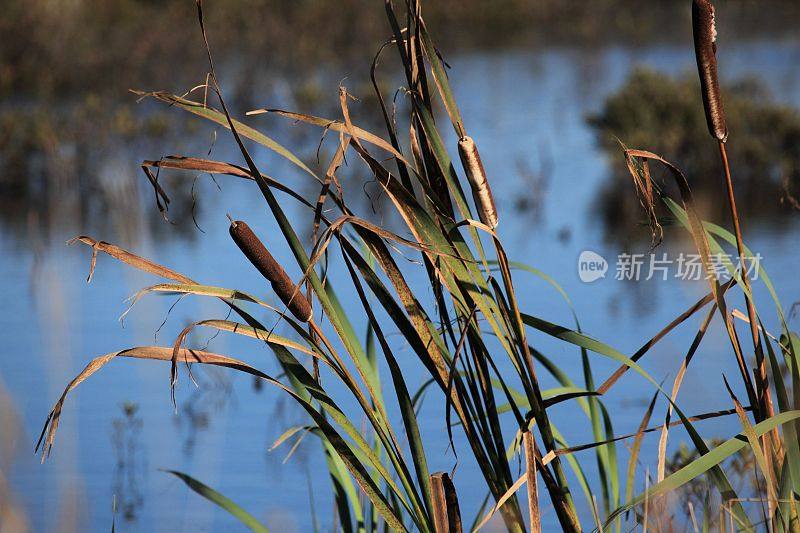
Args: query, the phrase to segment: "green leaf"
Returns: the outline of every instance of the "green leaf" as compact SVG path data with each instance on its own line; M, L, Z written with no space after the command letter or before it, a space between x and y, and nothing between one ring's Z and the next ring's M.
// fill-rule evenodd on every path
M265 526L254 517L231 500L215 490L199 481L186 474L172 470L162 470L173 475L180 479L191 489L195 492L223 509L233 516L254 532L259 533L268 533L269 529Z
M688 464L655 485L650 487L646 493L641 494L616 510L607 520L607 524L624 511L642 503L647 498L654 498L658 496L677 489L684 484L707 472L747 446L748 442L744 434L738 434ZM761 436L779 426L800 418L800 410L795 410L778 414L752 427L756 436Z

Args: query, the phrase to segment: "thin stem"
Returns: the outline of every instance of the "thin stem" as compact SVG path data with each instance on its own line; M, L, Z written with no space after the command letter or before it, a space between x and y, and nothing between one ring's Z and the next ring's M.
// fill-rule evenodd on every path
M745 253L740 222L736 205L730 167L725 142L718 143L722 164L723 164L731 218L733 223L741 269L742 282L745 289L744 293L750 325L753 345L759 370L758 383L761 389L759 393L759 401L765 402L767 416L773 416L773 412L768 388L766 386L766 367L760 340L760 334L758 330L758 321L752 299L752 292L745 261Z
M753 413L760 411L765 418L769 418L775 415L767 378L765 360L760 340L760 334L758 328L758 321L753 300L753 296L745 261L745 253L740 222L738 216L729 161L724 140L720 141L718 145L725 176L731 218L733 223L741 269L740 273L744 289L744 294L757 366L756 384L759 404L761 408ZM772 452L777 452L780 446L779 434L774 430L771 439L765 434L763 438L766 460L770 463L768 468L772 469ZM774 515L773 503L770 501L770 516Z

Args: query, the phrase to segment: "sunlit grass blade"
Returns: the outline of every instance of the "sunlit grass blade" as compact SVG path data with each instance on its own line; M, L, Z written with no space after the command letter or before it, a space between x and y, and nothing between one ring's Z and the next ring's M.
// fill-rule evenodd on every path
M738 416L742 425L744 434L747 440L766 484L770 506L777 506L778 499L777 490L774 481L774 474L767 462L763 448L754 429L737 397L736 397L726 379L723 377L726 388L734 404Z
M661 482L650 487L647 494L651 498L674 490L691 480L707 472L747 446L747 440L744 435L737 435L705 453L700 457L667 477ZM800 411L788 411L777 415L754 426L753 430L757 436L761 436L775 428L794 420L800 419ZM606 524L610 523L616 516L628 509L643 502L646 494L641 494L619 508L606 520ZM746 523L742 523L741 527L747 527Z
M625 501L631 501L635 485L635 473L637 468L642 441L645 434L645 430L649 423L658 395L658 393L655 393L648 406L643 417L636 434L631 449L629 457L626 478Z
M230 129L230 125L224 113L200 103L165 92L132 91L142 98L153 98L169 105L175 106L226 128ZM321 181L317 175L301 160L289 150L266 135L249 126L237 120L232 120L235 129L244 137L256 142L283 157L317 180Z
M355 126L349 128L339 120L335 120L294 112L277 109L259 109L245 113L248 115L273 114L291 119L295 121L300 121L334 131L339 132L354 133L358 139L378 147L388 152L406 165L410 166L410 164L404 157L391 143L376 135L362 128Z
M255 533L268 533L269 529L265 526L253 516L231 500L217 491L188 475L174 470L163 470L177 477L181 480L192 490L226 511Z

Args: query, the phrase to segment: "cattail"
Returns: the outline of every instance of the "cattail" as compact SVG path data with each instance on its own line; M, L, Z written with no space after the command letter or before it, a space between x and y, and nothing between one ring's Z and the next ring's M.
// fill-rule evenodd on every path
M269 280L274 291L297 319L303 322L308 322L312 316L312 310L307 299L298 289L281 266L273 257L251 229L244 221L232 221L229 230L234 241L248 259L267 280Z
M498 216L491 191L481 159L474 141L470 136L463 136L458 143L459 154L472 190L473 198L478 209L481 222L493 229L498 225Z
M717 71L716 44L717 31L716 30L714 6L707 0L693 0L692 15L694 42L699 75L701 83L702 95L708 127L712 136L724 143L727 139L728 133L720 91Z

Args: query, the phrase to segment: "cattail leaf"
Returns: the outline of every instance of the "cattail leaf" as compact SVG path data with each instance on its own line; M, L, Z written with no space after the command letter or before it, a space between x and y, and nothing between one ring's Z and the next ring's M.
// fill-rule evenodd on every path
M284 367L289 369L314 399L318 401L324 409L326 414L343 429L346 434L354 443L357 449L365 457L369 467L375 469L390 489L397 494L398 500L406 510L410 511L411 507L378 455L374 452L364 438L363 432L358 429L325 391L312 375L284 349L276 348L276 355L284 362ZM341 368L339 375L345 385L357 398L364 412L389 453L392 454L393 461L401 461L392 443L387 435L392 430L379 421L370 407L364 403L363 396L345 369ZM308 401L304 400L307 405L303 405L306 410L313 409Z
M385 427L389 427L385 412L381 408L382 403L375 395L376 383L365 371L366 357L357 339L350 323L339 308L333 307L329 295L333 290L329 283L324 288L322 282L313 270L307 255L293 227L289 222L267 183L262 179L261 174L245 146L238 131L237 124L230 115L218 83L209 42L204 24L202 5L202 0L197 0L197 8L199 23L207 54L210 71L209 78L213 83L212 88L216 94L222 107L224 118L254 179L273 213L297 261L309 277L310 282L316 292L321 304L330 317L333 325L346 348L352 356L360 375L365 382L370 396L375 400L378 412L383 419ZM360 390L355 386L350 386L368 416L372 414ZM296 157L281 146L268 143L268 147L287 157ZM346 372L343 377L350 378Z
M360 495L357 491L347 468L331 444L324 437L322 441L329 475L334 493L335 504L341 526L346 533L350 533L354 531L363 531L364 515Z
M354 262L363 277L417 354L420 359L434 377L438 377L440 385L447 381L447 365L448 351L437 329L412 291L384 243L367 232L357 229L394 288L405 310L404 314L387 289L374 272L359 255L353 246L348 241L343 241L342 246Z
M777 505L778 499L778 495L771 467L768 465L764 450L759 441L758 437L752 424L748 419L746 414L740 402L734 393L723 374L724 383L733 403L749 445L751 449L757 465L764 479L766 485L768 501L772 505Z
M783 432L784 438L781 444L785 452L784 468L786 468L786 475L781 475L780 480L779 496L781 500L785 499L785 495L800 486L800 443L798 422L783 425ZM767 354L770 365L771 375L771 382L775 385L777 403L780 412L790 411L795 405L791 404L782 373L782 370L775 353L771 340L765 335L764 340L767 350ZM798 373L793 367L791 379L795 392L800 381L797 379ZM789 513L790 509L784 509L784 514ZM760 323L762 331L764 330L763 323Z
M318 353L308 348L304 345L281 336L262 328L258 328L227 320L205 320L194 323L195 326L203 326L244 336L263 341L268 344L272 344L295 350L322 360L327 364L327 361Z
M407 484L406 489L410 494L419 514L430 517L433 510L430 479L425 451L416 416L404 377L379 324L375 317L354 267L343 251L344 258L365 311L369 319L388 365L401 411L401 415L411 451L417 480L422 492L422 498L419 497L411 484ZM426 527L432 531L434 525L428 520ZM403 479L410 477L405 470ZM424 512L421 506L424 501Z
M330 318L333 326L355 363L358 372L364 382L380 416L383 420L382 426L390 430L386 414L382 407L382 401L374 394L378 386L375 376L370 375L368 361L352 326L335 297L331 283L324 285L315 272L307 254L294 228L286 216L282 208L256 166L240 137L236 123L230 115L218 85L209 44L203 24L201 3L198 1L198 14L208 56L212 80L229 128L235 139L251 173L257 183L298 263L306 274L323 308ZM341 374L351 382L351 388L368 417L374 414L368 407L364 396L348 374ZM343 369L343 365L338 365Z
M499 310L496 305L485 293L485 281L469 257L466 262L446 256L463 257L461 248L454 249L454 245L448 241L430 215L396 180L367 153L355 148L373 171L402 216L418 243L427 243L438 251L447 268L439 270L450 292L454 296L459 309L465 316L469 314L469 308L464 299L467 296L476 303L508 353L512 351L507 339L507 332L502 329L495 317L499 316ZM430 256L431 261L435 262L437 256Z
M657 382L635 363L621 353L607 345L582 334L577 333L571 330L528 315L523 315L523 319L527 325L547 334L605 356L616 360L625 364L647 379L669 401L680 417L684 426L689 433L694 445L702 453L707 453L707 446L688 420ZM727 499L735 498L735 493L723 471L718 468L713 468L712 475L720 490ZM739 521L743 523L749 523L740 503L738 505L734 504L734 511Z
M428 110L423 106L418 104L415 107L418 116L428 139L439 171L446 181L451 194L462 217L463 218L473 218L467 202L462 188L459 182L451 159L437 130L432 116ZM477 235L472 238L476 239Z
M701 343L704 337L708 327L716 311L716 305L714 304L713 308L708 312L696 334L694 339L680 367L673 383L673 387L671 393L671 398L673 402L677 400L678 393L689 365ZM657 470L656 481L659 482L663 480L665 476L666 452L668 433L672 411L672 407L668 406L663 427L659 441L657 464Z
M637 160L651 160L659 162L667 168L674 179L679 191L691 236L702 261L705 271L709 273L714 271L711 261L711 250L707 233L695 207L693 196L687 180L682 171L674 165L656 154L643 150L637 150L625 149L626 162L631 175L638 174L640 170L636 163ZM716 277L709 275L709 283L720 315L725 325L731 346L734 352L751 405L757 406L757 395L744 358L743 352L724 298L724 290ZM757 419L762 415L757 412Z
M455 99L453 95L443 63L434 44L432 39L427 30L423 21L420 19L419 31L425 54L431 66L431 70L436 85L456 133L459 137L463 137L465 133L461 116Z
M177 272L159 264L153 262L107 242L95 240L91 237L85 235L81 235L70 240L67 244L72 244L80 242L91 247L93 252L89 278L91 278L94 271L97 252L103 252L133 267L157 276L189 284L194 283L191 279Z
M630 501L633 496L636 469L642 441L647 427L649 423L658 395L657 391L653 396L646 410L638 429L631 447L628 463L626 478L626 482L625 501Z
M755 273L767 289L775 305L775 310L784 331L788 331L788 327L782 305L770 276L764 267L763 262L758 262ZM716 254L724 252L722 248L716 241L713 236L715 235L732 245L736 245L736 239L735 235L723 227L708 221L703 221L703 226L708 236L712 252ZM666 203L685 227L685 210L668 198ZM746 257L755 257L754 251L745 244L743 248ZM741 287L743 291L747 291L747 287Z
M295 398L311 416L326 436L365 492L381 510L382 516L394 527L404 531L402 523L391 509L383 496L366 474L365 468L358 460L350 447L319 412L301 395L268 375L241 361L225 356L199 350L181 349L178 357L184 361L225 367L250 374L277 386ZM173 359L173 348L147 346L134 348L112 353L96 358L69 384L49 415L36 448L43 448L43 458L49 454L59 422L63 404L68 394L102 367L116 357L169 361ZM400 491L389 474L364 440L361 434L307 372L297 371L303 367L295 362L293 372L320 403L326 407L326 411L350 436L371 467L376 469L390 488L399 495ZM288 356L288 351L277 346L276 353L285 352ZM404 507L410 510L405 502Z
M42 461L48 456L52 448L64 403L69 393L113 359L117 357L170 361L173 359L173 349L154 346L145 346L127 349L97 357L88 363L84 370L80 373L69 383L49 414L36 446L36 451L42 449ZM250 374L265 379L272 379L265 374L241 361L229 357L200 350L181 349L179 353L179 358L188 363L200 363L229 368Z
M153 98L169 105L177 107L229 129L230 125L224 113L198 102L183 98L167 92L157 92L131 91L142 98ZM320 182L323 182L311 169L289 150L268 136L249 126L239 121L231 119L236 131L244 137L253 141L271 150L289 161Z
M327 421L323 415L289 389L284 387L284 390L297 399L325 435L326 439L332 446L360 487L376 507L390 528L399 531L407 531L401 519L386 499L372 479L364 466L357 458L350 447ZM394 496L401 499L399 490L391 479L384 476L384 480L392 487ZM367 456L374 456L374 454L364 442L364 446L359 446ZM378 469L381 464L380 460L375 456L371 461L371 466ZM403 506L410 511L408 504L404 502Z
M234 164L193 157L175 156L165 156L158 160L146 160L141 164L148 167L195 171L204 173L229 175L250 180L255 180L247 169ZM314 209L313 205L293 189L273 178L262 173L261 178L270 186L290 196L306 207ZM327 222L325 216L321 218Z
M373 462L372 466L385 478L389 486L399 490L389 474L383 467L379 459L369 452L369 446L364 442L360 432L349 422L345 416L322 391L302 366L281 346L276 344L271 346L278 357L284 370L292 380L296 397L303 398L310 392L315 398L326 406L328 413L333 415L335 420L345 428L349 436L353 438L365 454ZM85 237L80 237L80 241L91 245L123 261L143 270L191 285L196 285L191 279L187 277L135 255L120 248ZM51 427L50 434L54 434L58 420L58 416L53 417L61 412L60 402L51 414L45 427ZM91 370L87 375L73 381L73 388L97 369L93 366L106 364L106 360L98 359L98 361L89 367L84 372ZM52 445L51 436L45 446L48 451ZM249 317L249 315L234 307L241 315ZM45 433L43 429L40 445ZM405 499L401 498L397 500L402 503Z
M333 120L306 114L276 109L258 109L245 113L249 116L264 114L273 114L291 119L295 121L299 121L314 125L337 132L352 134L358 139L373 145L386 151L403 163L408 166L412 166L396 148L389 142L379 136L359 127L352 125L349 129L345 124L338 120Z
M740 434L735 436L716 447L702 453L700 457L691 462L655 485L651 486L646 493L641 494L618 509L606 521L606 526L614 518L626 510L640 504L647 498L653 498L674 490L716 467L726 459L743 449L748 442L745 436ZM800 418L800 411L794 410L778 414L752 427L755 433L759 437L776 428L787 423ZM752 528L744 514L744 520L739 524L745 528ZM742 516L736 516L738 521Z
M474 528L473 532L476 532L485 526L494 515L508 500L512 498L527 481L527 474L522 474L509 488L509 489L498 498L497 503L490 509L479 523Z
M652 347L678 326L687 320L710 302L714 301L714 297L713 293L709 293L688 308L650 339L646 342L631 356L631 360L636 362L649 352ZM597 389L602 395L609 390L630 367L622 365ZM733 282L722 286L721 292L725 291L727 287L731 286Z
M657 382L635 362L620 352L605 343L596 340L586 335L567 328L527 314L522 315L523 320L526 325L551 336L557 338L574 345L613 359L626 365L638 373L656 387L660 388Z
M279 309L260 299L247 293L234 289L196 284L185 284L164 283L142 288L130 298L131 306L138 302L142 297L150 293L181 294L186 294L202 296L209 296L234 301L239 301L251 303L279 313Z
M162 470L177 477L195 492L223 509L233 516L252 531L258 533L268 533L269 529L265 526L253 516L231 500L217 491L188 475L174 470Z
M608 439L581 444L555 450L545 458L545 463L549 463L553 457L573 454L577 452L593 449L612 443L635 438L639 431L620 435L615 435ZM736 414L736 409L728 409L716 411L701 413L685 417L686 421L691 422L701 421L734 415ZM661 430L665 427L665 423L660 425L648 427L641 432L647 434ZM673 421L668 424L669 428L684 424L684 421ZM745 410L752 410L751 406L746 406Z
M163 214L169 200L153 169L171 169L227 175L256 182L303 276L296 284L255 236L232 236L292 314L282 316L297 335L291 339L275 335L243 308L257 306L282 312L249 293L206 285L114 246L85 237L80 240L93 248L90 277L101 251L142 270L171 281L141 290L133 301L150 292L218 297L243 319L191 321L169 348L144 347L99 357L72 381L49 417L39 443L49 451L66 394L117 355L171 361L177 375L177 360L224 366L265 379L297 400L313 421L302 430L321 439L342 531L376 531L383 516L385 529L432 531L434 508L425 447L418 421L422 388L412 397L390 336L395 334L423 365L427 375L446 395L446 420L449 433L451 404L474 459L509 531L522 531L524 524L512 472L523 433L527 435L526 460L541 478L563 530L581 530L560 457L564 456L598 521L601 513L621 531L620 483L616 444L624 438L635 438L633 463L645 433L662 429L646 427L655 403L655 396L636 434L618 437L600 397L631 368L648 380L669 403L664 428L682 423L701 459L713 456L692 422L762 407L751 399L754 390L725 302L725 292L742 278L725 285L712 284L710 294L683 313L630 357L583 333L573 308L574 327L570 329L521 313L508 259L495 231L498 216L476 145L466 134L442 58L423 21L420 1L411 0L399 22L390 0L384 4L406 78L405 89L412 107L398 123L408 124L410 158L404 159L394 115L390 116L374 75L380 50L370 72L387 127L388 140L356 126L350 118L347 92L340 87L341 121L272 109L275 114L338 133L338 148L323 179L283 145L231 116L218 83L202 13L202 2L196 1L210 69L208 88L219 96L220 110L167 93L140 93L229 128L247 165L242 166L205 159L170 157L142 163ZM722 315L751 401L749 406L687 418L676 405L681 378L706 329L698 332L670 396L642 368L638 360L666 335L712 301ZM674 175L682 201L676 204L705 264L721 235L698 218L686 178L675 166L649 151L625 150L626 160L647 213L657 225L655 202L663 192L650 174L649 164L660 161ZM357 217L345 203L342 185L346 153L352 148L367 165L409 231L391 232ZM181 347L191 330L200 326L260 340L273 352L285 378L282 383L241 361ZM723 143L727 135L717 81L713 11L707 1L696 0L693 13L698 63L710 132ZM298 192L259 171L242 139L250 139L283 158L322 184L316 205ZM542 332L580 350L584 386L576 386L567 373L532 347L527 337ZM551 407L574 399L590 421L593 442L569 448L551 419ZM782 322L781 351L792 371L792 393L775 384L781 416L786 415L800 396L798 352L769 279L764 278ZM786 455L769 497L791 497L800 479L800 444L775 451ZM442 101L455 131L473 202L467 200L435 113ZM392 255L420 252L432 297L423 300L418 284L411 286ZM313 240L302 240L277 190L313 213ZM723 457L683 476L709 474L725 502L737 496L720 464ZM620 368L595 391L591 352L618 362ZM340 277L329 273L329 255L337 247L351 276L344 278L349 301L336 296ZM350 321L353 290L357 291L367 322L366 348ZM590 487L580 450L596 455L598 483ZM561 386L541 390L534 365L544 367ZM755 425L743 425L751 443L764 427L763 413L754 411ZM330 379L347 398L335 402L320 380L320 366L327 384ZM784 438L797 440L797 417L781 422ZM382 351L394 386L382 384L378 360ZM780 362L767 338L773 379L779 379ZM750 526L741 504L731 509L740 526ZM529 431L535 424L547 455L542 457ZM399 407L402 429L388 417L394 400ZM569 304L569 298L554 280L528 268L554 286ZM498 261L490 262L483 245L493 243ZM636 505L629 470L627 504ZM655 486L666 490L679 471ZM312 320L311 304L318 302L318 319ZM594 495L602 490L603 506L598 509ZM313 357L314 371L305 367L305 356ZM669 414L673 409L681 420L670 424ZM331 216L324 206L330 205L341 213ZM757 318L750 314L750 325L757 332ZM509 423L517 436L508 442ZM379 322L386 317L395 333ZM500 420L509 411L514 420Z
M593 492L587 476L579 461L572 454L566 454L565 457L567 463L578 481L585 499L589 506L593 506ZM555 440L561 447L568 448L568 444L562 433L558 430L556 425L551 422L551 427Z

